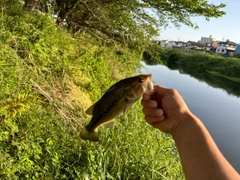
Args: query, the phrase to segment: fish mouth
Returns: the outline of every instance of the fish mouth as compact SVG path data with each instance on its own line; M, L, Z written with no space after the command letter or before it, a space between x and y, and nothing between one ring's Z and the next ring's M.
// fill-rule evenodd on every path
M150 89L145 89L144 92L145 93L152 95L154 94L154 89L152 88Z
M143 86L143 91L144 93L151 94L151 95L154 94L154 88L153 84L151 80L148 80L146 84L144 85Z

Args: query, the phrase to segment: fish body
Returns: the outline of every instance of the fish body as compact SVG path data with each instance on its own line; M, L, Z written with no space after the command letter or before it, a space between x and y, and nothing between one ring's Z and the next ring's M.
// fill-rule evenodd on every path
M144 92L153 92L152 75L148 74L146 75L142 74L137 76L127 78L120 81L116 83L107 90L101 98L86 111L87 114L92 115L92 117L88 125L83 128L80 134L80 137L85 140L95 141L94 142L98 141L98 137L97 128L102 125L113 126L115 118L116 118L129 110L130 107L141 97Z

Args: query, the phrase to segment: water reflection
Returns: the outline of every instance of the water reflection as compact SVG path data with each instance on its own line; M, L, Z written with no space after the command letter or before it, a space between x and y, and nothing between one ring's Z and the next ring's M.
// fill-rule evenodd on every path
M222 77L220 77L214 76L206 72L202 72L198 70L185 67L181 65L177 66L183 71L198 79L203 81L214 87L220 88L224 90L229 94L234 94L232 95L240 96L240 83L235 82Z
M239 99L240 92L239 88L236 84L231 82L226 82L229 84L223 84L224 80L213 77L209 74L205 73L205 74L184 69L184 67L180 69L171 70L167 67L163 65L158 65L152 66L146 65L143 61L143 66L142 73L151 73L153 76L153 81L157 84L163 85L163 86L177 89L183 97L186 102L193 113L199 117L205 125L214 139L220 149L224 155L240 174L240 139L239 141L240 133L240 97ZM222 88L227 86L227 89ZM190 72L191 75L187 74Z
M169 69L174 70L179 70L180 73L184 74L184 73L188 74L201 81L203 81L205 82L211 86L225 90L228 94L231 94L239 97L240 95L240 83L235 82L225 78L217 76L215 76L205 71L204 71L190 67L189 67L175 63L175 61L168 61L167 64L165 64ZM153 64L149 64L147 61L143 61L148 65L152 65Z

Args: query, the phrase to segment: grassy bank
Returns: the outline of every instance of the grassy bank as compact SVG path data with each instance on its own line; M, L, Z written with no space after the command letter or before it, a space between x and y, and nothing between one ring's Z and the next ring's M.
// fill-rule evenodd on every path
M177 65L177 64L180 65L201 71L207 72L215 76L216 76L228 79L236 82L240 82L240 60L235 58L226 57L222 57L218 55L214 54L208 54L204 52L194 53L186 53L185 51L174 49L165 49L161 48L159 52L160 59L166 64L170 67L172 66L173 67Z
M183 179L183 175L176 150L172 139L147 125L144 121L139 102L126 114L119 118L114 129L99 129L101 142L95 143L83 141L79 138L79 131L91 118L84 113L88 106L98 99L110 85L123 78L134 74L139 66L140 52L127 49L119 45L103 44L87 34L74 38L62 30L57 29L53 20L45 16L39 15L32 16L23 13L19 14L9 15L2 13L0 20L0 100L0 179L107 179Z

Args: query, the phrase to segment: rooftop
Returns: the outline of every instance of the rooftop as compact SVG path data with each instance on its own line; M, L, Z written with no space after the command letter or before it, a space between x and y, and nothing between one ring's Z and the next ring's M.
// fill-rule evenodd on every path
M233 45L237 45L237 43L230 41L224 41L226 42L220 41L222 42L218 42L218 44L226 44Z

